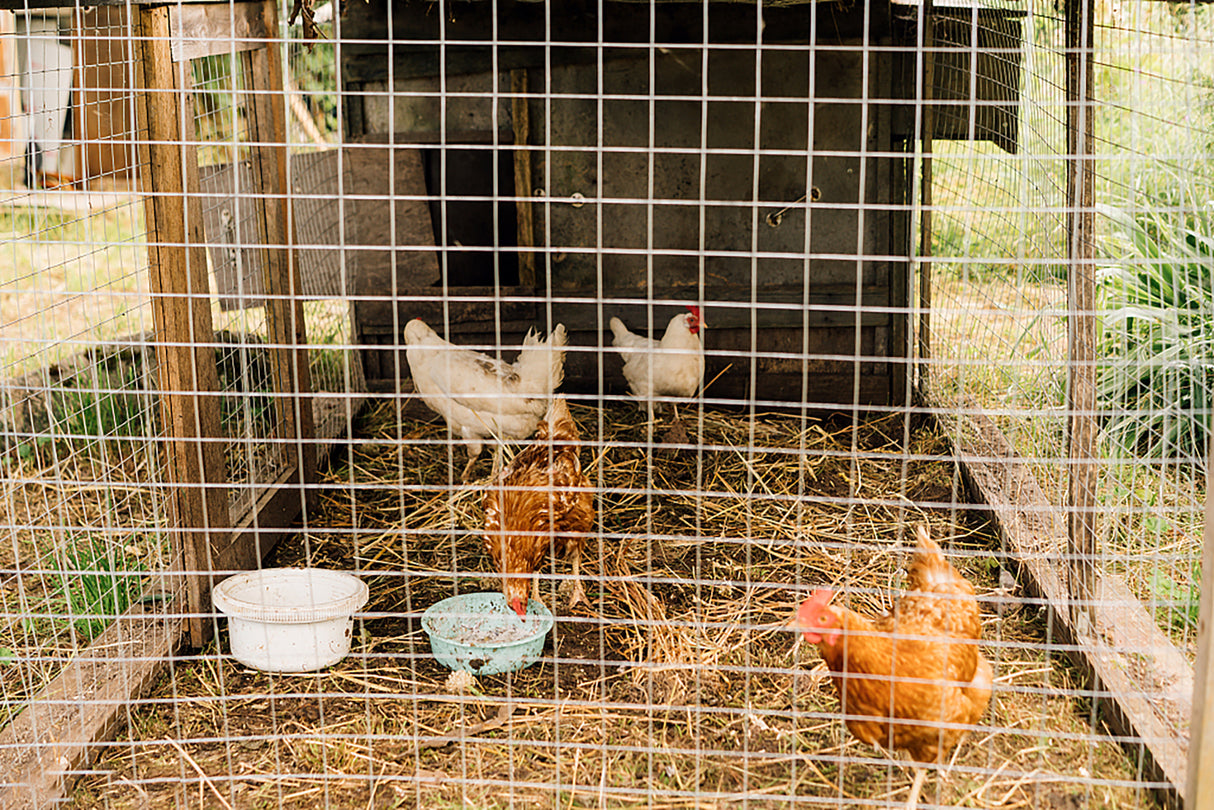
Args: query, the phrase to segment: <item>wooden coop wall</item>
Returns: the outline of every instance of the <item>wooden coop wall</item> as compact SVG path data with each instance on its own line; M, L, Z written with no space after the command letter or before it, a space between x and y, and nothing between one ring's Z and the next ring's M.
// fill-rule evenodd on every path
M903 87L893 55L876 49L864 54L864 9L779 8L766 11L765 42L808 43L817 12L817 40L831 49L767 49L756 83L756 53L749 49L708 50L708 93L723 100L709 103L706 130L701 132L703 13L699 6L656 7L658 39L692 45L653 58L653 205L648 184L650 108L641 97L651 90L647 51L604 51L601 78L593 49L561 48L546 76L543 49L520 47L498 49L499 75L488 72L489 52L471 47L447 47L446 77L438 78L436 49L407 41L440 37L435 17L412 5L398 6L392 22L395 87L388 89L386 48L360 42L343 49L343 72L351 90L347 134L413 144L431 164L436 140L446 144L447 231L435 220L427 241L376 287L397 292L398 306L383 300L355 304L358 342L386 348L364 350L369 384L395 389L397 369L407 369L396 330L418 316L465 343L511 343L547 314L568 327L571 345L600 346L608 315L660 332L677 307L645 304L654 299L694 302L703 297L707 324L707 374L713 399L802 400L802 381L808 381L807 402L848 407L857 377L859 403L893 403L905 398L909 247L910 212L905 139L893 130L894 115ZM492 153L499 149L497 196L507 198L497 212L499 285L489 286L494 260L493 212L481 210L478 242L450 230L467 217L458 196L491 194ZM532 3L497 10L501 39L543 42L545 20ZM649 7L612 3L603 21L613 42L649 37ZM753 41L753 11L713 5L710 12L710 42ZM387 28L384 2L349 6L342 29L354 41L382 39ZM441 36L455 41L488 37L490 4L470 4L445 23ZM552 37L596 38L599 25L589 4L576 4L551 19ZM565 377L568 391L599 391L600 373L594 353L570 352ZM889 43L894 24L888 4L873 8L869 41ZM531 145L525 189L509 178L518 142ZM763 97L794 100L763 103L759 146L766 152L756 159L754 101L725 101L755 95L757 84ZM515 258L514 245L529 239L537 246L535 283ZM610 394L626 390L618 363L608 362L602 386ZM447 256L446 296L435 281L441 272L437 243ZM412 194L440 194L434 174ZM532 88L527 105L510 103L519 86ZM702 167L701 148L742 152L708 154ZM801 202L810 175L813 201ZM480 176L460 168L479 160Z

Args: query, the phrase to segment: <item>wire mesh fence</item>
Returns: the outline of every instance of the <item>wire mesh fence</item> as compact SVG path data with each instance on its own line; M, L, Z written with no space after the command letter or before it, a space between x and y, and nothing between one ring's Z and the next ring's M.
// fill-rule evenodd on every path
M1159 2L631 3L369 3L194 2L0 11L0 223L0 450L5 468L0 559L0 805L96 807L697 806L1155 807L1183 790L1198 634L1208 403L1210 10ZM329 595L263 578L280 569L328 569L355 577Z

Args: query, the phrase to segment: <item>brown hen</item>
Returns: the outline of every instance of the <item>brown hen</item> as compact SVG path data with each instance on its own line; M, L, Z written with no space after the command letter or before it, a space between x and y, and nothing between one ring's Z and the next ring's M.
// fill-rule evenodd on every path
M485 528L484 537L485 547L503 577L503 591L509 604L520 616L525 615L530 592L534 591L538 601L538 586L534 574L550 552L571 559L574 582L571 606L586 598L579 577L579 564L587 533L593 529L594 509L589 479L582 472L579 456L580 438L564 397L554 397L543 421L539 422L535 439L525 448L496 476L484 497Z
M907 589L890 615L870 619L849 609L829 604L832 592L820 589L803 602L790 625L818 647L839 693L847 727L856 737L868 743L906 751L918 763L941 763L970 727L982 718L990 699L994 671L979 649L981 633L980 615L973 588L944 557L924 526L916 529L918 547L908 571ZM918 766L907 807L915 808L927 771Z

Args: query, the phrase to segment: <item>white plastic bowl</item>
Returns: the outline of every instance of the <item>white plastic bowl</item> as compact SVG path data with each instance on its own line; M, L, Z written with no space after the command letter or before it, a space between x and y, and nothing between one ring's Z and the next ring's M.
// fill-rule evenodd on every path
M349 574L321 569L295 569L279 568L246 572L226 579L213 588L212 597L215 607L228 616L231 653L238 661L261 670L277 672L305 672L318 670L338 662L349 653L354 615L368 600L368 588L362 580Z

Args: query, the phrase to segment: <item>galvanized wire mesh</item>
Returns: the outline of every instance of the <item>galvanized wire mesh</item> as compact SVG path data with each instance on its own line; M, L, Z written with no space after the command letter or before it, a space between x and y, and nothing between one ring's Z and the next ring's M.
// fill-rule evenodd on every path
M4 465L0 705L15 722L0 734L2 795L47 802L62 771L81 807L512 806L905 806L914 775L902 744L882 732L874 748L855 724L875 699L838 690L811 642L794 654L787 619L815 588L832 588L836 604L875 617L900 604L917 527L926 525L977 597L983 654L993 667L990 706L954 719L968 735L932 764L920 806L1151 806L1175 779L1195 650L1207 398L1208 202L1205 186L1210 20L1205 8L1141 2L1094 6L1093 91L1095 209L1077 210L1069 188L1067 3L598 3L568 8L537 3L341 4L299 11L323 36L308 43L271 3L264 33L250 3L166 7L170 42L149 37L153 12L140 5L0 14L0 148L7 148L4 249L0 249L0 426ZM551 392L518 391L509 373L531 328L547 339L561 324L568 335L562 374L595 513L577 571L588 602L570 605L571 565L557 558L537 566L535 592L557 621L535 664L515 672L453 679L434 654L421 615L445 597L504 588L482 540L495 473L527 447ZM265 673L235 658L231 623L211 604L207 590L239 567L324 567L353 574L370 587L340 662L313 674ZM656 339L691 306L705 322L700 390L641 401L612 342L612 318ZM1099 332L1097 412L1073 409L1076 263L1071 223L1094 210ZM147 99L159 95L177 105L185 245L144 224L164 176L145 164ZM1067 531L1076 469L1097 465L1097 591L1078 589ZM152 304L185 297L205 339L188 370ZM876 689L908 704L915 678L934 679L943 630L929 624L921 651ZM38 710L64 705L93 755L54 749L56 770L29 764L29 744L63 740ZM166 254L194 249L208 282L170 296L156 274ZM405 328L414 317L478 359L460 376L453 349L407 355ZM499 451L488 412L529 395L543 406ZM433 410L493 372L479 412L445 419ZM175 85L139 89L152 67L138 59L169 44ZM1099 425L1096 458L1074 458L1070 436L1082 417ZM1126 679L1094 681L1087 670L1097 647ZM215 444L224 450L219 481L191 477ZM215 435L187 435L211 405L219 414ZM223 491L223 510L194 509L213 486ZM843 658L859 668L863 641L848 635ZM100 732L75 719L110 706ZM920 228L928 228L930 255L915 256ZM271 238L281 200L287 232ZM96 687L118 670L114 693Z

